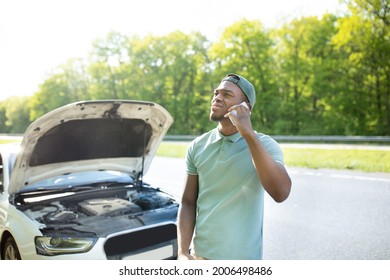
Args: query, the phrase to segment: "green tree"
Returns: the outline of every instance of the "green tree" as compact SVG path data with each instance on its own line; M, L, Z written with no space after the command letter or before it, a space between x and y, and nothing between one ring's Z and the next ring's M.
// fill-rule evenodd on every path
M390 135L390 67L389 0L347 0L349 11L345 16L325 15L321 18L313 17L297 18L278 28L268 30L258 21L240 20L227 27L216 42L211 42L199 32L185 33L178 31L162 36L128 37L117 32L109 32L105 38L94 41L89 58L84 59L72 59L54 69L31 98L0 102L0 132L22 132L29 123L50 110L74 101L90 99L126 99L151 101L163 105L173 116L175 120L169 134L200 134L215 126L208 118L213 91L223 76L233 72L243 75L253 82L257 92L257 102L252 113L253 128L269 134L305 134Z
M329 105L328 100L337 94L335 82L338 78L337 61L330 40L336 31L335 26L336 18L331 15L325 15L321 20L316 17L306 17L299 19L295 19L285 25L276 31L278 42L275 48L279 71L278 80L279 89L283 97L281 104L281 117L278 122L276 132L286 134L325 134L329 133L330 128L326 126L325 117L328 112L334 110ZM331 118L327 118L330 122L335 121Z
M5 115L5 132L10 133L23 133L26 129L29 124L29 109L27 105L29 98L28 96L18 97L20 96L14 96L9 98L4 101Z
M207 52L205 48L206 38L199 33L193 33L187 34L177 31L164 36L156 36L150 35L143 38L135 37L128 38L117 33L110 33L105 40L96 41L92 53L92 60L89 69L92 83L91 90L91 96L96 99L107 98L121 98L150 101L158 103L167 108L175 118L175 122L169 133L189 133L204 128L199 123L198 119L203 110L189 110L202 99L202 86L196 85L204 67ZM195 108L202 108L202 104Z
M132 75L127 70L130 59L128 55L129 39L125 36L117 32L110 32L105 38L94 40L93 47L90 56L90 62L88 71L91 79L91 85L89 94L92 99L125 99L129 97L128 88L129 79Z
M64 105L70 103L85 99L89 99L88 91L89 83L84 64L80 59L71 59L65 64L56 68L46 80L40 85L38 89L29 100L30 114L30 120L32 121L46 113L54 109Z
M333 39L333 43L337 46L339 50L345 54L346 66L344 79L349 89L348 94L349 106L342 107L343 114L349 119L348 124L349 128L347 133L354 134L363 134L386 135L390 134L390 30L389 26L390 18L390 1L386 0L356 0L352 1L348 1L350 14L339 20L339 32Z
M164 37L160 42L164 45L163 56L160 55L161 64L160 69L165 89L164 97L169 99L161 102L166 105L175 118L175 124L172 126L171 133L180 134L193 133L203 129L205 125L208 125L209 102L211 94L207 86L207 79L202 73L202 68L204 68L207 60L207 50L203 47L207 41L205 37L199 33L195 33L185 34L181 32L173 32Z
M10 129L6 124L7 120L6 113L6 106L5 101L1 101L0 104L0 133L9 133Z

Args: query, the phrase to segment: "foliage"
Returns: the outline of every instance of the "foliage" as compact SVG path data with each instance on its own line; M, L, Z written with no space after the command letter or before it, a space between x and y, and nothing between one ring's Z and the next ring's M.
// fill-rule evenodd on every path
M236 72L248 78L256 88L257 102L252 113L253 128L268 134L320 135L390 135L390 0L347 0L348 12L343 15L326 14L322 17L304 17L294 19L277 28L267 30L260 21L243 19L227 27L216 42L211 42L203 35L197 32L186 34L178 31L162 36L129 37L114 31L94 42L89 57L82 59L71 59L51 72L33 95L22 99L10 98L0 102L0 133L22 133L29 123L50 110L74 101L93 99L117 99L146 100L159 103L171 112L175 120L169 134L200 134L215 126L208 118L213 90L227 73Z
M331 38L335 35L336 30L335 25L337 18L331 15L324 15L321 21L315 17L310 17L294 20L281 28L275 32L279 41L275 50L277 57L279 73L278 86L282 95L281 99L280 108L281 113L276 124L276 133L281 134L334 134L343 133L343 131L338 131L333 127L328 127L328 119L329 113L333 112L333 108L330 104L332 99L338 93L337 86L334 84L339 80L338 61L335 57L333 47L330 43ZM332 124L333 118L329 118L329 123Z
M10 97L0 104L0 116L6 121L1 124L0 122L0 128L4 126L4 132L11 133L19 133L20 131L24 131L27 127L29 123L29 111L26 105L28 101L29 97Z
M347 127L349 133L354 134L358 133L364 128L364 133L369 134L389 135L390 131L390 19L390 1L386 0L358 0L354 1L349 1L350 15L339 20L339 33L332 39L339 52L343 55L344 75L344 81L347 87L343 93L342 106L337 109L344 118L342 119L348 120Z
M80 100L89 99L89 84L84 64L81 60L75 60L71 59L66 64L61 66L54 70L50 76L41 84L39 89L30 99L28 103L28 107L30 111L30 122L38 118L47 112L66 104Z

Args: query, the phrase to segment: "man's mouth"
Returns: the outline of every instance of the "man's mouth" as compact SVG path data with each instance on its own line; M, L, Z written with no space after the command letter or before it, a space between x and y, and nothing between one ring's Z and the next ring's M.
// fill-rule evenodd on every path
M214 109L224 108L223 107L223 105L218 103L212 103L212 104L211 108Z

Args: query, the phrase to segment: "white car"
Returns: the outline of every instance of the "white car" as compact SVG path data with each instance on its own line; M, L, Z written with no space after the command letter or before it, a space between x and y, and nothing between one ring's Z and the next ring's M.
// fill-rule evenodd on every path
M177 255L176 225L178 202L174 196L143 182L143 176L147 170L158 147L173 121L171 115L159 104L148 102L119 100L80 101L64 106L48 113L32 123L26 131L20 145L15 149L5 146L0 155L0 247L1 259L90 259L175 259Z

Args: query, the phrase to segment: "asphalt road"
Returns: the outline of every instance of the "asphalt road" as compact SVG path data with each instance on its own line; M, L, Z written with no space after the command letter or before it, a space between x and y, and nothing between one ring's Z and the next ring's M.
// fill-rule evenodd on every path
M293 182L291 195L284 203L275 203L267 194L265 200L264 245L264 259L274 260L390 260L390 173L367 173L352 171L327 170L323 169L315 170L300 168L287 168ZM183 159L156 157L145 176L144 180L166 189L179 197L181 196L184 182L185 166Z

